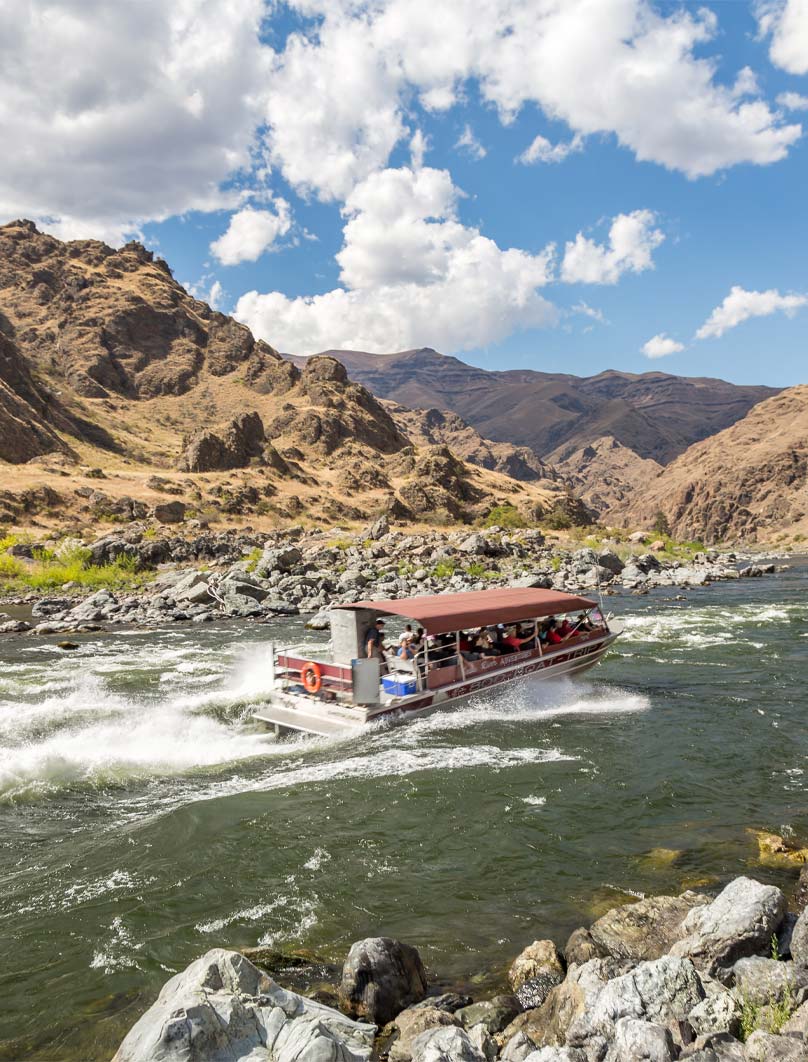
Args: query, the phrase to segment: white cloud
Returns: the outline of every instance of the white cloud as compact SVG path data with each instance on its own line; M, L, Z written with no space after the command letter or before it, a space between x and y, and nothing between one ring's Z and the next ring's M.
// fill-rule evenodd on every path
M581 314L603 324L609 324L601 310L590 306L584 300L579 300L579 302L573 305L570 310L574 313Z
M782 295L776 288L761 292L746 290L736 284L719 306L714 309L707 320L696 332L696 339L703 339L722 336L726 331L737 326L752 317L770 315L776 312L782 312L791 317L802 307L808 304L808 295L798 294L790 294Z
M223 303L224 293L223 288L220 282L217 280L213 282L209 291L207 300L212 309L217 310L221 310Z
M264 9L262 0L186 0L171 4L156 0L111 4L95 0L32 0L23 4L0 4L0 139L7 146L0 169L0 219L27 215L62 236L98 236L117 242L148 219L161 219L192 209L210 210L238 204L239 192L222 192L221 183L251 162L250 149L261 113L260 94L266 85L269 59L256 34Z
M265 113L271 129L268 140L270 155L290 184L303 193L314 192L323 200L344 200L355 185L386 164L392 149L406 133L398 98L403 81L390 56L378 50L371 18L358 8L354 18L329 0L322 25L310 37L300 32L291 35L282 54L276 57ZM314 6L306 5L307 13L315 13Z
M667 336L663 333L659 333L647 341L640 350L647 357L651 359L657 359L683 351L685 349L683 344Z
M417 169L422 166L426 153L429 149L430 145L429 138L423 134L420 128L415 131L410 141L410 145L411 161L413 168Z
M455 148L464 150L472 157L479 160L486 156L487 152L485 148L477 138L467 122L461 135L455 143Z
M795 92L790 91L782 93L777 96L777 103L782 107L786 109L795 111L808 110L808 97Z
M564 161L570 154L582 150L584 140L578 133L568 142L561 142L554 144L541 135L535 137L529 146L516 158L517 162L527 165L539 162L555 163Z
M474 228L461 225L456 216L457 191L446 171L403 168L376 172L356 188L346 204L345 244L338 257L344 287L311 297L290 299L279 292L264 294L252 291L240 297L235 315L278 348L294 353L311 353L334 346L385 352L429 343L448 351L467 349L498 341L515 330L555 323L559 313L539 292L552 275L553 247L534 255L514 248L504 250Z
M379 0L374 5L338 0L297 0L296 6L308 17L320 16L306 33L295 34L278 60L268 113L271 156L294 185L328 199L345 198L356 183L384 165L396 143L406 134L405 111L413 91L427 108L441 111L463 100L468 81L477 81L482 98L495 105L506 123L526 104L537 104L549 118L566 122L574 134L570 143L553 145L538 137L527 150L524 161L557 161L580 146L580 138L597 133L612 134L637 157L699 178L742 162L764 165L782 159L802 133L799 124L783 124L781 114L759 98L754 72L744 67L729 87L716 81L717 62L697 55L718 33L718 17L707 8L679 9L663 17L648 0L492 0L469 17L467 0Z
M574 241L566 243L561 270L561 279L568 283L615 284L625 272L640 272L653 268L652 251L664 241L663 231L653 227L657 218L652 211L645 209L615 216L610 227L608 245L600 245L579 232Z
M757 14L761 36L772 35L769 54L772 63L793 74L808 74L808 0L764 0L757 5Z
M246 261L255 261L273 246L277 239L287 233L291 226L291 214L288 202L278 196L273 202L275 210L257 209L247 207L232 215L226 233L210 244L210 251L224 265L234 265Z

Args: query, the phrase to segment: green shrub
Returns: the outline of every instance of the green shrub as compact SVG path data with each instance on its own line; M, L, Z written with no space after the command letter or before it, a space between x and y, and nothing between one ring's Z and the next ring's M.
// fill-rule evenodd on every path
M262 555L262 551L260 547L256 547L250 551L245 558L245 568L249 573L254 571Z
M0 578L7 579L15 579L19 578L25 574L25 567L20 560L5 553L0 553Z
M455 574L455 565L454 561L448 560L442 560L436 564L432 574L435 578L442 579L449 579Z
M466 568L466 574L473 578L479 578L484 577L487 573L486 567L481 561L476 561L469 564Z
M19 536L12 534L8 534L0 537L0 553L5 553L8 549L19 541Z
M658 510L655 514L652 529L658 535L670 536L671 530L668 520L665 514L662 510Z
M490 527L499 526L508 529L516 529L528 527L528 522L522 513L512 504L507 501L492 508L483 522L483 527Z

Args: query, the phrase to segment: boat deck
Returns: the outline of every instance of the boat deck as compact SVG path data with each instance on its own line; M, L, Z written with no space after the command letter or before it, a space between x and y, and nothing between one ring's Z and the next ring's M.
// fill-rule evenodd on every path
M333 737L360 730L364 724L364 718L358 718L354 721L348 718L309 714L297 709L284 708L278 705L272 706L254 713L252 718L263 723L280 728L315 734L320 736Z

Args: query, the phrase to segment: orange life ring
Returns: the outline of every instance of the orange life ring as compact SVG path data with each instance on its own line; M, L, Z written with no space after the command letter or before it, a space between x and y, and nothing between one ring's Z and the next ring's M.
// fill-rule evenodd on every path
M301 668L301 680L305 690L311 694L316 694L320 690L322 683L322 671L320 666L314 662L308 662Z

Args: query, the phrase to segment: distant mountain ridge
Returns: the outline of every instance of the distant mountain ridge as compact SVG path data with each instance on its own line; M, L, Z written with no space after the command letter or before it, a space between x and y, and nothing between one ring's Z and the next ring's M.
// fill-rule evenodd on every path
M468 365L458 359L426 348L385 355L343 350L326 351L345 365L351 377L378 396L411 408L440 408L457 413L487 439L530 448L542 461L560 462L599 438L610 437L642 457L666 465L695 442L721 431L743 417L753 405L778 393L779 388L735 385L719 379L679 377L655 371L638 375L611 370L589 377L525 370L490 371Z

